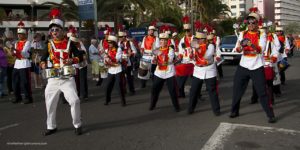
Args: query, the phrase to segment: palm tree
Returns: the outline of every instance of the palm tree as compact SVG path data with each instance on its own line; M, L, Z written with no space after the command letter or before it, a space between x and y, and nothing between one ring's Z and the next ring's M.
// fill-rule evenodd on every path
M194 3L196 9L195 10L196 14L200 14L195 17L198 18L203 22L209 22L216 18L217 18L221 15L224 15L229 14L227 13L231 11L230 10L227 5L223 4L222 3L220 0L194 0L195 5Z
M63 20L79 20L78 9L78 7L73 0L62 0L62 2L60 3L50 2L50 1L40 4L46 6L50 6L50 8L59 8L61 10L62 16L61 16ZM40 17L43 18L49 15L47 14L45 14Z
M1 6L0 9L0 25L2 25L2 21L5 19L6 19L7 16L5 11Z

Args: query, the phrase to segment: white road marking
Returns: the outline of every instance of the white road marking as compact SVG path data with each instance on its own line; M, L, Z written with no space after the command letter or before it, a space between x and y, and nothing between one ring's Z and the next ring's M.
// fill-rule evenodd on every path
M0 131L6 130L6 129L18 126L20 125L17 123L9 125L8 125L0 128Z
M252 125L242 124L236 124L226 123L222 122L210 138L202 148L202 150L222 150L224 147L224 143L225 143L227 138L233 133L235 129L240 128L246 128L252 130L261 130L271 132L279 132L287 134L291 134L293 135L300 134L300 131L287 129L281 128L268 127Z

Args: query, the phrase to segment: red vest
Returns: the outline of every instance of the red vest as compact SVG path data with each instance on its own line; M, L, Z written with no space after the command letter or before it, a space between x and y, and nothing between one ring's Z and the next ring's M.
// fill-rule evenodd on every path
M258 51L260 54L261 50L261 49L259 45L260 35L260 33L258 32L253 32L247 31L245 32L244 33L244 38L248 38L255 47L258 48ZM244 51L255 51L254 49L249 46L248 46L244 48ZM257 55L255 54L247 54L244 56L254 57Z
M168 55L169 51L169 47L165 47L167 48L160 48L161 54L157 56L158 68L160 70L167 70L168 66L168 62L169 58Z
M54 66L55 67L60 66L60 51L55 51L55 50L52 46L50 42L48 44L48 48L50 56L50 60L51 59ZM67 49L68 41L69 40L63 39L65 40L57 41L53 41L54 45L56 49L61 49L65 50ZM68 50L63 52L63 57L62 57L64 60L69 58L70 56L69 51L71 50Z
M110 48L112 49L108 49L108 56L110 59L112 63L117 63L116 57L117 51L117 49L115 48Z
M23 58L22 53L21 55L24 45L25 47L26 40L22 41L18 41L16 44L16 51L15 55L17 59L22 59Z
M151 36L147 35L145 38L144 45L144 49L148 50L152 50L152 46L155 41L156 37L155 39L155 36Z
M195 51L195 61L196 65L198 65L203 66L208 64L207 60L204 58L204 56L206 52L207 48L207 44L201 44L199 50Z

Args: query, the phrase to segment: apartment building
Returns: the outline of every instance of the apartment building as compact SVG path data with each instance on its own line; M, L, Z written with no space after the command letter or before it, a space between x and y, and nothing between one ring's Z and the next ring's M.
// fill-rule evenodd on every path
M279 25L284 26L290 23L295 22L300 22L300 0L275 0L275 21L278 22Z
M230 7L231 13L229 13L229 16L233 18L237 18L241 16L243 16L248 13L249 13L249 8L253 7L253 0L222 0L222 3L228 5L229 9Z

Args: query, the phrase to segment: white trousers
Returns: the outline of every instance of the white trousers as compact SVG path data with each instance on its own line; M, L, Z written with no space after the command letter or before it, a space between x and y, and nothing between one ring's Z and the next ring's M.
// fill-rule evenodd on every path
M70 105L71 109L71 115L73 120L73 124L75 128L77 128L81 126L81 115L80 102L79 98L77 94L76 86L74 78L66 79L58 79L50 78L49 80L48 78L48 83L46 88L45 91L45 100L47 112L47 129L55 129L56 127L56 112L59 99L60 93L63 92L65 98Z

